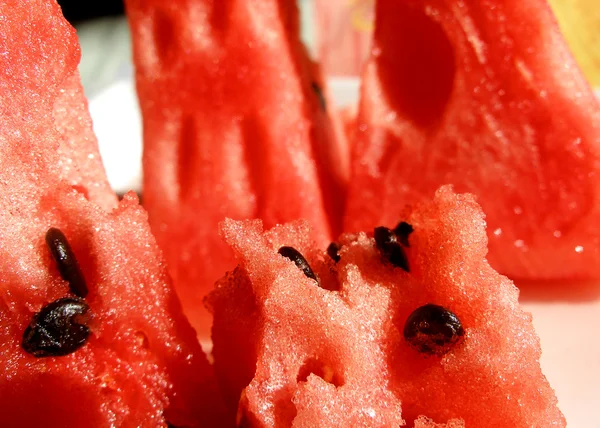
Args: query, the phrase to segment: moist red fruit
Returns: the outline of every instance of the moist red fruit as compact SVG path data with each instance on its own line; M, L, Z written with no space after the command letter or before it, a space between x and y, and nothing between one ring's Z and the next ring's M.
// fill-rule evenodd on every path
M378 0L376 8L376 25L373 51L364 71L359 117L353 147L352 174L345 225L347 231L358 231L378 225L393 226L405 204L429 198L440 185L454 184L457 191L474 193L486 214L490 262L497 270L515 279L600 278L600 109L596 99L571 56L545 0Z
M61 177L92 201L107 210L115 208L117 204L117 199L108 182L98 148L96 137L93 132L91 118L87 108L87 103L80 80L79 72L75 72L64 80L54 103L54 121L56 129L61 135L58 151L59 156L58 163Z
M407 209L400 214L406 224L396 230L407 231L410 224L410 247L403 247L410 272L389 262L373 238L363 233L341 236L338 263L312 244L307 223L294 223L263 232L260 221L225 221L222 234L234 250L241 265L221 280L206 301L214 315L213 335L215 367L231 412L249 426L369 426L400 426L403 419L409 427L485 427L566 426L553 391L541 371L539 363L541 349L529 315L519 308L517 290L511 281L495 272L486 261L486 235L482 210L470 195L455 195L448 186L439 190L433 200ZM320 280L320 287L289 260L277 253L283 245L299 250Z
M2 30L0 37L0 199L0 278L0 411L3 427L156 427L171 424L184 427L223 426L219 393L212 371L170 285L161 253L150 233L146 215L133 194L128 194L111 213L85 198L108 201L104 175L97 184L101 168L86 176L79 176L83 163L77 163L91 153L97 153L84 112L81 123L72 116L85 111L85 105L75 103L82 96L75 84L79 55L76 34L64 19L56 2L8 0L0 3ZM57 111L68 104L73 110L61 110L61 120L57 120Z
M343 148L328 114L321 75L309 58L299 38L299 19L295 0L236 0L224 1L202 0L179 0L167 3L161 0L127 0L126 5L132 29L137 88L144 121L144 204L150 214L150 222L159 243L165 252L177 291L182 300L187 315L202 339L209 336L210 320L201 300L218 278L235 266L232 253L217 235L218 223L225 218L261 218L268 226L304 217L314 225L315 238L327 245L332 229L337 235L341 224L347 161L343 156Z

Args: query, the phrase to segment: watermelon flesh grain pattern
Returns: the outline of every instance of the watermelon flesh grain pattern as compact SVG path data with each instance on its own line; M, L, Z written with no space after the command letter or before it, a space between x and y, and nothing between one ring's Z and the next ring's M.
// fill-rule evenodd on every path
M59 6L53 1L34 0L26 2L8 0L0 4L3 28L0 38L0 117L1 121L0 144L2 202L0 210L0 240L3 252L0 264L0 389L2 422L3 426L128 427L153 427L166 425L166 421L181 426L223 426L222 405L212 369L196 340L195 333L185 318L167 275L165 263L147 224L147 215L133 194L127 195L118 206L103 174L76 68L79 60L79 49L75 32L63 18ZM21 344L24 332L35 314L46 304L69 296L69 285L61 276L43 238L50 227L60 228L67 237L87 282L89 293L85 300L90 309L87 321L91 334L84 346L65 356L37 358L25 352Z
M79 191L84 194L86 198L107 210L113 210L117 204L117 198L108 181L98 148L98 143L93 131L91 117L87 109L88 104L84 94L79 73L77 72L65 80L65 81L54 104L54 119L56 127L63 137L58 149L59 157L58 166L63 178Z
M144 206L149 210L151 226L166 256L175 286L190 320L202 340L209 337L210 317L202 305L202 298L225 272L235 267L234 256L218 235L218 223L225 218L261 218L268 226L305 217L314 225L315 238L326 246L334 229L340 228L347 170L341 131L322 107L326 92L317 67L311 63L298 35L298 14L294 0L248 1L179 0L174 2L130 0L126 3L132 31L137 89L143 116L144 140Z
M393 226L405 204L429 198L441 184L454 184L457 191L474 193L483 207L488 225L490 263L502 273L517 279L582 279L599 277L600 238L599 219L600 111L597 101L569 52L550 9L544 0L465 1L443 0L379 0L377 4L373 52L365 67L352 161L352 172L345 224L346 231L359 230L378 224Z
M300 222L276 227L264 233L260 221L225 221L222 233L240 260L238 268L221 280L206 301L214 315L213 336L215 367L229 410L251 426L399 426L403 419L408 426L445 427L566 426L554 393L539 367L541 349L529 315L519 308L518 291L511 281L495 272L485 260L487 242L482 211L471 195L457 195L447 186L438 191L433 200L406 209L400 217L414 227L405 250L410 273L383 260L371 236L364 233L343 235L338 241L340 260L337 264L312 243L308 224ZM444 355L424 355L409 345L402 333L409 313L429 303L440 305L456 314L464 328L464 339ZM306 259L320 281L308 278L295 264L277 253L280 246L294 246Z

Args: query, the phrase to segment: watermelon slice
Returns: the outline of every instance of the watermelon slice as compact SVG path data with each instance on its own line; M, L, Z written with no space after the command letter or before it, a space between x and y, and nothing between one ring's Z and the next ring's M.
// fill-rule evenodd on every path
M0 151L1 167L0 241L3 245L0 266L0 407L3 427L59 426L64 427L156 427L171 424L178 426L223 426L218 421L222 407L213 373L169 283L164 262L147 223L147 216L133 194L128 194L115 210L107 213L111 194L97 161L92 159L86 165L85 156L97 153L76 70L80 55L75 31L66 23L56 2L40 0L8 0L0 3L0 15L3 29L0 33ZM78 173L88 166L93 168L89 175ZM101 207L85 198L107 202Z
M62 177L88 198L108 210L116 207L117 200L108 183L98 149L96 138L93 133L91 121L78 72L74 72L69 75L65 75L54 101L53 116L54 127L63 137L57 140L59 157L57 161L60 166L59 172ZM27 98L42 90L45 83L41 78L38 82L28 75L14 76L18 64L24 61L22 52L14 51L5 51L2 55L12 55L9 62L11 66L3 69L0 75L3 79L1 88L5 91L10 90L14 92L13 98ZM55 63L74 61L79 57L79 47L74 44L64 58L56 58ZM6 102L0 109L3 116L12 117L17 121L20 112L10 108ZM3 45L11 43L15 35L8 31L8 25L0 35L0 40ZM5 4L6 10L14 9L15 1ZM51 35L39 32L35 37L43 37ZM26 111L20 119L24 121L29 118ZM48 18L59 21L63 18L55 16ZM33 44L29 49L36 50L37 46ZM0 138L6 138L6 130ZM48 58L48 62L54 61Z
M237 411L238 421L263 426L339 427L344 426L399 426L404 419L408 426L449 427L484 427L566 426L555 396L539 366L541 348L528 314L519 309L518 291L511 281L495 272L487 263L484 214L471 195L455 195L450 187L444 187L428 202L404 210L400 218L404 220L393 230L379 226L371 238L364 233L344 235L324 253L312 244L307 223L292 223L263 233L260 221L225 221L222 232L240 260L239 268L222 279L206 301L214 314L213 338L215 366L230 412Z
M150 224L166 256L175 285L187 315L201 337L209 337L210 321L201 300L219 277L235 266L232 253L217 235L218 225L226 216L239 219L260 218L269 225L306 217L314 226L315 238L324 244L340 230L347 165L337 129L331 122L320 72L310 60L299 38L296 0L235 1L179 0L167 3L160 0L127 0L126 6L132 30L137 88L143 116L144 144L144 204L150 214Z
M487 216L489 244L489 261L497 270L514 278L535 279L600 278L600 107L567 48L550 9L544 0L461 1L451 0L378 0L374 49L363 76L362 96L352 160L352 175L345 226L348 231L357 231L379 224L394 225L404 205L430 197L441 184L454 184L458 192L474 192Z

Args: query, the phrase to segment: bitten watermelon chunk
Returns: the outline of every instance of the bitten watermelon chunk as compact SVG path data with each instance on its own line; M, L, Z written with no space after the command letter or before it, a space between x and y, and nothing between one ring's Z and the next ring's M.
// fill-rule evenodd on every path
M222 234L236 253L241 265L221 280L206 300L214 315L213 336L215 367L231 413L237 410L238 420L253 426L400 426L403 419L409 427L438 427L447 422L447 427L487 427L566 426L554 394L539 366L541 350L530 316L519 308L518 291L510 280L496 273L487 262L484 214L471 195L456 195L450 187L442 187L433 200L405 209L395 230L376 228L373 237L363 233L344 235L324 253L312 244L307 223L292 223L263 233L260 221L225 221ZM292 255L281 247L292 247L305 259ZM309 278L307 269L318 279Z
M268 225L306 217L314 226L315 238L324 244L329 241L332 229L336 235L340 229L347 171L344 147L328 114L323 82L316 65L311 62L299 38L296 0L237 0L223 1L201 0L127 0L126 5L132 30L137 88L143 116L144 142L144 204L150 215L150 224L165 255L185 312L201 337L209 337L210 320L201 300L219 277L235 266L232 253L217 235L218 225L226 216L239 219L260 218Z
M345 226L348 231L358 231L378 224L393 225L404 205L430 197L440 185L454 184L457 191L475 193L486 215L489 243L489 262L499 271L513 278L535 279L600 278L600 110L598 103L568 50L546 0L459 1L453 0L379 0L376 7L376 26L373 51L364 73L358 126L352 161L352 175Z
M0 101L0 243L0 387L2 427L60 427L156 427L170 424L189 427L220 426L222 405L211 366L206 359L170 285L163 259L149 228L145 211L140 207L134 194L127 195L114 211L109 212L85 198L108 201L111 194L99 167L89 176L82 175L85 154L97 153L76 70L80 55L75 32L64 19L55 1L33 0L11 0L0 2Z

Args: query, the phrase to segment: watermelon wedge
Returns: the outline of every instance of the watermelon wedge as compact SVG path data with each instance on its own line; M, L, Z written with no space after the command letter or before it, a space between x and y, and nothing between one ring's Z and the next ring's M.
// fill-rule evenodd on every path
M202 299L218 278L235 266L232 253L217 235L218 225L226 216L239 219L261 218L267 226L304 217L314 225L315 238L325 245L340 229L347 174L347 162L338 130L329 117L322 78L316 65L311 62L299 37L298 11L295 0L235 1L179 0L167 3L157 0L127 0L126 7L132 30L137 89L143 116L144 144L144 204L150 215L150 224L165 255L185 312L201 338L209 337L210 319L202 304Z
M376 26L373 51L364 72L360 109L352 158L352 174L345 225L347 231L356 231L382 224L395 226L403 206L430 197L441 184L454 184L457 191L475 193L486 215L490 263L499 271L513 278L532 279L600 278L600 109L598 103L568 50L546 0L459 1L453 0L378 0L376 8Z
M241 426L350 427L400 426L403 419L409 427L535 427L566 426L553 392L539 366L541 349L529 315L519 308L518 291L511 281L495 272L487 262L484 214L471 195L456 195L450 187L442 187L431 200L402 211L400 223L393 230L378 226L372 236L363 233L343 235L326 253L314 246L308 224L299 221L263 232L261 221L224 221L223 236L233 248L241 265L222 279L206 301L214 315L213 336L215 368L230 412L236 412Z
M161 253L151 235L146 214L133 193L126 196L114 211L105 211L115 197L107 186L98 158L87 157L97 152L76 69L80 56L76 33L63 18L59 6L52 0L8 0L0 3L1 30L0 35L0 152L1 166L0 239L2 243L0 269L0 406L3 427L59 426L64 427L155 427L171 425L188 427L223 426L222 405L213 373L171 287Z

